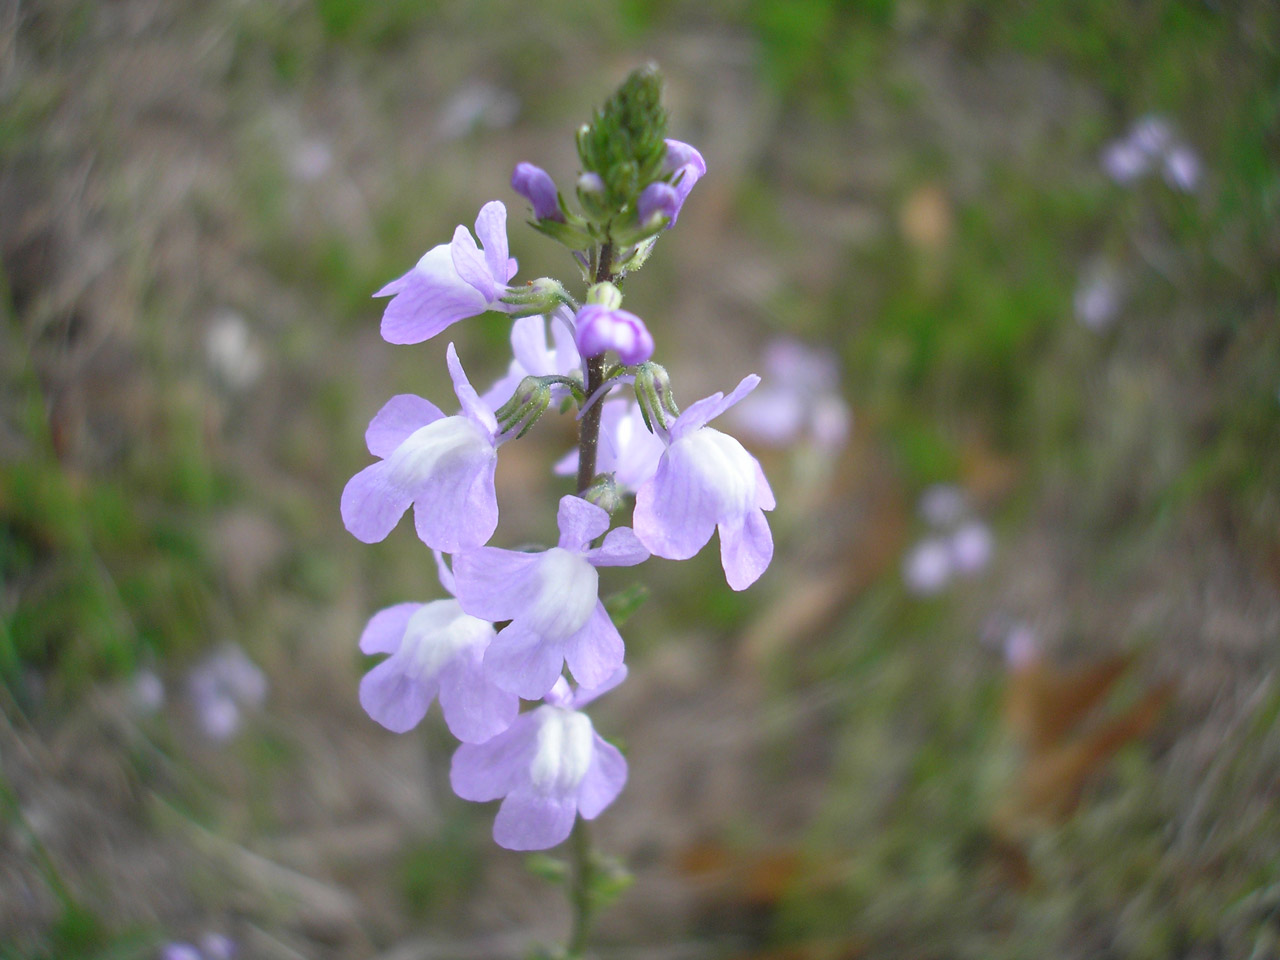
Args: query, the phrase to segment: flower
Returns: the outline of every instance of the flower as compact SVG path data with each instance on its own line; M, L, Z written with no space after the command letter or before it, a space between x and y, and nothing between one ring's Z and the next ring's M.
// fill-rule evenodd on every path
M159 955L160 960L204 960L201 952L194 945L184 942L174 942L166 943Z
M518 713L518 697L495 686L482 669L483 655L496 634L491 623L465 614L455 598L424 603L402 603L381 610L370 619L358 643L364 654L386 653L391 656L371 669L360 684L359 701L370 717L393 732L403 733L417 726L438 694L445 720L451 732L462 742L483 742L507 729ZM446 589L452 585L452 578L437 552L437 560Z
M967 511L966 495L956 484L938 483L930 486L922 493L917 508L920 515L927 523L939 527L951 527L958 523Z
M928 595L939 592L949 583L952 573L952 555L949 542L945 539L937 537L929 537L917 544L906 557L903 568L903 576L909 591L919 595Z
M489 621L512 621L492 640L483 660L486 671L497 685L526 699L539 699L552 687L566 662L578 683L587 687L599 686L623 663L624 644L598 597L598 566L634 566L649 556L630 528L620 527L610 531L599 548L590 549L588 544L609 529L609 515L602 509L574 495L561 498L557 519L560 532L558 546L535 554L489 547L462 552L454 558L456 594L464 612Z
M217 741L227 741L240 729L242 707L256 708L264 702L268 689L266 677L238 646L227 642L193 667L188 677L188 688L201 726L208 737Z
M534 218L539 220L548 219L564 222L565 218L559 204L558 191L552 178L545 170L531 163L519 162L514 169L511 180L512 189L528 200L532 206Z
M1178 145L1171 149L1164 158L1163 176L1165 180L1170 186L1185 192L1192 192L1200 180L1201 164L1199 158L1193 149L1185 145Z
M516 261L508 256L505 207L500 201L491 201L482 207L475 223L475 233L483 244L483 253L465 226L457 226L451 243L438 245L427 252L410 271L380 289L374 296L393 296L384 311L381 328L383 338L394 344L418 343L433 337L454 323L491 309L506 310L501 298L517 268Z
M654 341L643 321L632 312L600 304L588 303L580 308L575 318L577 347L582 357L593 357L611 350L616 353L623 364L630 365L642 363L652 356L654 349Z
M670 226L674 226L684 202L699 179L706 174L707 168L701 153L689 144L673 139L666 139L667 153L665 166L668 171L677 175L672 185L675 189L677 202L671 216ZM651 202L657 199L651 197Z
M994 541L990 530L984 523L974 520L963 524L952 534L949 545L952 565L957 573L964 575L974 575L982 571L990 563L994 549Z
M678 213L683 201L677 189L664 182L658 181L647 186L641 193L637 201L637 217L642 224L648 222L655 214L664 217L673 222Z
M447 417L433 404L413 394L393 396L371 421L365 437L369 451L381 459L358 473L345 486L341 500L341 512L345 527L362 542L371 543L384 540L412 503L417 534L429 547L451 553L485 543L496 529L498 514L494 477L499 442L494 414L475 393L460 364L454 345L448 344L447 363L462 413Z
M1089 262L1081 272L1073 298L1073 308L1077 321L1092 330L1101 331L1110 325L1120 312L1124 299L1124 284L1119 271L1113 263L1100 259Z
M763 511L774 509L776 502L758 461L735 439L705 425L737 403L759 383L760 377L750 374L727 398L719 392L692 405L677 418L663 437L666 447L654 474L638 488L633 520L636 536L654 555L678 560L691 558L708 542L713 531L719 530L722 564L730 588L743 591L765 571L773 555L772 536Z
M625 668L620 668L596 688L572 692L562 677L547 694L547 703L517 717L505 732L481 744L462 744L454 754L450 774L452 788L460 798L480 802L502 799L492 833L497 844L512 850L538 850L553 847L568 837L578 814L591 821L607 808L622 790L627 778L627 764L619 751L596 733L589 717L578 709L625 678Z
M734 409L732 416L735 423L764 443L781 446L793 442L803 434L809 435L818 447L832 451L842 445L848 433L850 416L848 407L839 391L839 370L837 358L829 351L815 349L795 340L784 338L770 342L763 355L768 381Z
M661 438L650 432L644 423L639 405L623 397L604 402L602 409L596 470L600 473L613 473L616 486L621 491L632 493L653 476L663 453L666 448ZM553 468L558 475L575 475L578 467L578 452L575 448Z
M510 338L513 355L507 374L491 387L480 399L491 409L496 410L508 400L526 376L571 375L581 369L581 359L574 341L572 316L567 308L561 307L551 315L551 331L554 347L549 349L547 343L546 317L532 316L518 319L513 323ZM564 385L552 385L552 402L557 403L565 396L567 389Z

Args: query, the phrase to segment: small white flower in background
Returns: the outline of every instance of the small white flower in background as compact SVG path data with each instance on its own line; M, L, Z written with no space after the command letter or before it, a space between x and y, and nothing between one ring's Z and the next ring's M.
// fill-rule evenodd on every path
M1200 158L1189 145L1177 139L1168 120L1158 115L1148 114L1136 120L1126 135L1107 144L1101 153L1100 162L1105 173L1119 185L1130 185L1159 167L1168 186L1184 192L1192 192L1199 183L1201 169Z
M243 390L253 385L260 378L264 365L264 357L254 342L245 318L233 310L227 309L216 314L209 326L205 338L205 348L210 369L232 390Z
M917 507L919 515L935 531L915 544L903 560L903 577L907 587L914 594L927 596L945 589L956 576L969 577L978 575L990 564L995 548L994 538L987 524L969 516L969 504L963 491L955 484L936 484L927 488L921 496Z
M267 697L268 687L265 675L244 653L237 645L227 643L194 666L188 675L188 688L197 717L206 735L216 741L228 740L237 733L241 726L243 709L260 707Z
M1073 300L1076 319L1083 325L1094 331L1104 330L1118 315L1123 299L1123 286L1118 270L1111 262L1098 260L1085 267L1079 278Z
M990 562L994 551L994 541L989 528L980 521L969 521L958 528L952 536L949 545L952 565L956 572L965 575L975 575L985 569Z

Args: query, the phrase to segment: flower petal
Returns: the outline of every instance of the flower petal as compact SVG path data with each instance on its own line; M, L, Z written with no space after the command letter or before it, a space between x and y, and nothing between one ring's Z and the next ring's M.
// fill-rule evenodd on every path
M446 362L453 384L455 393L467 417L483 427L492 435L497 432L497 422L492 411L480 398L468 379L462 367L454 344L450 342L446 351Z
M493 277L485 258L468 230L463 225L457 225L449 247L453 265L460 278L483 298L487 308L496 299L497 293Z
M380 610L371 617L361 635L359 642L359 650L366 655L380 654L393 654L400 648L409 619L424 605L417 603L401 603Z
M699 484L680 459L672 460L669 449L663 456L655 475L637 490L633 519L634 532L641 542L653 555L680 560L691 558L709 541L716 525L717 499Z
M577 803L578 811L584 819L592 820L611 804L625 786L628 774L628 767L625 759L619 751L597 734L594 734L594 755L590 766L578 789Z
M640 541L632 529L627 527L618 527L608 533L600 547L586 552L584 556L595 566L632 566L643 562L649 558L650 553Z
M536 738L539 727L534 711L530 711L517 717L506 731L481 744L463 743L454 754L451 765L450 778L452 789L462 799L478 802L486 802L505 796L528 782L530 765L536 750Z
M392 732L404 733L416 726L423 718L436 693L435 681L423 681L407 676L401 659L394 656L377 665L365 675L360 684L359 697L361 705L371 718Z
M516 273L517 265L515 260L509 258L508 240L506 231L507 211L505 205L500 201L490 201L483 205L475 222L475 233L484 247L484 256L493 281L502 286Z
M598 601L591 616L583 627L565 641L563 648L565 658L576 682L581 686L591 688L601 686L611 679L623 662L625 654L624 642L602 603Z
M461 656L442 671L439 680L439 696L445 721L453 735L463 742L484 742L506 730L517 716L519 705L518 697L501 689L488 678L482 667L482 652L477 648Z
M628 668L624 665L618 667L610 677L600 685L588 688L581 686L574 691L570 700L564 705L579 709L589 704L601 696L609 692L621 684L626 678L628 674Z
M433 554L437 567L438 577L443 588L451 595L456 596L456 591L454 574L450 568L446 563L442 551L434 549Z
M770 529L762 511L757 509L747 514L742 521L719 524L722 565L729 585L735 592L745 589L757 580L767 568L773 555L773 542Z
M560 532L559 547L577 553L583 553L591 541L608 530L610 521L609 514L600 507L582 498L572 495L566 495L560 499L557 515L557 522Z
M442 418L444 414L437 406L423 398L413 394L400 394L393 397L379 410L370 423L365 434L366 443L370 453L384 459L390 457L401 443L421 427Z
M530 790L512 792L504 801L495 820L493 835L495 842L507 849L520 851L548 849L561 843L569 836L576 818L576 802L571 798L543 795Z
M756 506L763 510L773 510L776 506L776 500L767 479L759 462L752 457L755 462L756 484Z
M497 526L498 510L494 480L497 458L491 447L472 451L441 464L432 472L429 488L419 493L414 503L415 528L420 539L430 547L452 554L461 550L481 546L489 540Z
M542 698L552 687L560 676L564 661L563 647L560 643L545 641L543 637L516 620L496 635L484 655L484 669L486 674L497 686L524 699L535 700Z
M422 342L436 335L455 322L484 312L487 307L484 297L460 277L452 264L448 245L441 245L427 252L416 266L397 281L394 298L386 305L381 323L381 333L384 339L393 344L409 344ZM391 283L379 293L392 289Z
M760 377L755 374L748 374L728 396L717 393L696 402L684 411L672 426L671 433L673 441L705 425L738 403L760 384Z
M483 547L461 553L453 558L456 594L464 611L473 616L495 622L512 618L520 614L535 599L538 586L532 574L540 555L490 547Z
M345 486L340 503L340 509L345 528L362 542L371 543L382 541L397 524L412 500L410 493L392 481L388 461L382 460L358 472Z

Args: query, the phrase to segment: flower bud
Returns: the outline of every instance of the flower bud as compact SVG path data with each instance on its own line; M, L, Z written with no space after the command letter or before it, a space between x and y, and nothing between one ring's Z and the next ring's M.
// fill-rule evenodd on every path
M656 363L646 362L641 365L636 373L634 387L636 398L646 426L651 433L655 431L655 422L665 431L670 425L670 419L679 416L679 410L675 402L668 375L664 367Z
M563 222L565 218L559 203L558 191L553 180L545 170L527 162L519 162L514 169L511 180L512 189L527 199L532 206L535 219L541 220L548 219Z
M510 399L494 413L502 433L509 433L519 428L517 439L522 438L547 409L551 398L551 389L545 378L527 375L520 383Z
M594 357L609 351L615 352L623 364L629 365L646 362L654 351L654 342L643 321L637 316L627 311L595 303L589 303L579 310L575 320L577 330L576 339L580 354L585 358ZM602 295L609 296L606 290Z
M660 181L651 184L642 191L637 202L637 215L641 224L648 224L650 220L656 216L663 216L669 221L675 220L681 205L681 200L676 189L668 184Z
M543 277L528 282L524 287L513 288L501 298L502 302L514 308L507 312L514 318L549 314L561 305L573 303L572 299L563 284L553 278Z
M665 143L667 148L665 167L668 172L675 172L687 166L692 166L696 175L695 179L705 175L707 169L705 161L700 152L689 144L673 139L666 139Z
M602 473L595 476L585 491L580 494L583 498L604 510L611 515L619 509L623 501L623 497L617 486L612 473Z
M602 306L609 310L617 310L622 304L622 295L619 289L612 283L606 281L595 284L588 290L586 300L588 304Z

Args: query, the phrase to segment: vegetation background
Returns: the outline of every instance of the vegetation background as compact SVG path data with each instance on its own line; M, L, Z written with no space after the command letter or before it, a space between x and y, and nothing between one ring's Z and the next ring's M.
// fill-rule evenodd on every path
M357 635L380 605L438 595L429 555L405 528L370 548L344 533L336 509L342 484L367 461L361 432L385 397L404 390L447 401L442 342L399 348L381 342L373 293L495 196L508 202L520 278L573 275L561 249L519 225L524 203L506 187L512 165L525 158L572 182L574 129L637 63L656 59L666 71L673 135L700 146L710 170L627 297L647 321L684 402L737 382L781 334L835 351L855 423L842 450L756 448L778 492L776 563L751 592L728 591L711 549L690 565L646 564L652 597L626 626L632 678L597 709L597 727L627 747L632 781L594 833L638 878L600 924L600 956L672 958L1280 958L1280 186L1280 12L1271 2L636 0L277 0L6 0L0 22L0 958L152 958L162 943L221 930L250 958L510 958L564 935L563 897L488 838L493 810L453 798L445 776L452 743L438 722L396 738L359 711ZM983 575L924 598L903 587L902 559L925 531L916 498L934 483L958 484L995 532L995 559ZM547 469L572 440L568 425L547 423L504 450L499 475L505 543L546 537L562 484ZM232 739L202 733L189 672L229 641L265 670L270 694ZM1158 174L1122 187L1099 166L1106 146L1147 114L1163 116L1203 165L1194 191L1173 190ZM478 383L502 372L507 325L491 316L451 330ZM1074 300L1100 268L1115 280L1115 316L1103 330L1078 322ZM153 672L165 685L165 705L148 714L136 679ZM1037 639L1030 661L1001 659L1009 631Z

